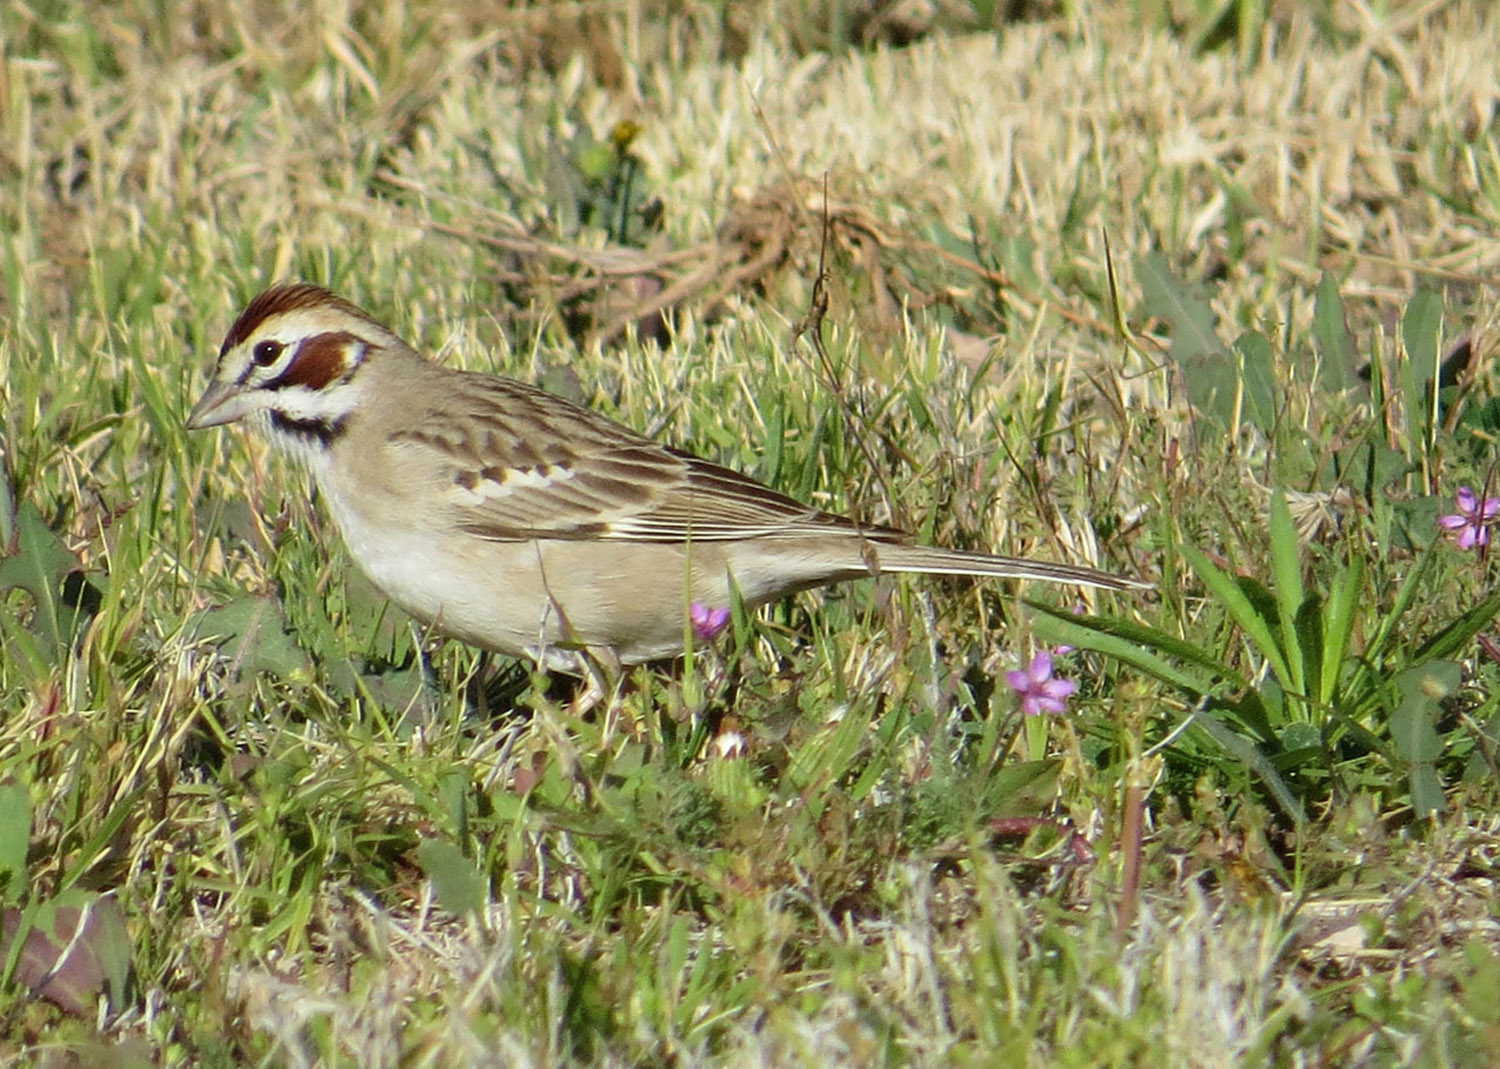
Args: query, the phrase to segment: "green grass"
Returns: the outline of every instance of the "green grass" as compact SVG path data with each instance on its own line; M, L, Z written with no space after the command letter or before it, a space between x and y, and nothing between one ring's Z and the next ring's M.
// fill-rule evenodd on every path
M441 5L12 4L0 19L0 903L32 941L4 941L0 1058L7 1064L321 1065L584 1064L1485 1064L1500 1022L1493 895L1500 720L1490 557L1458 551L1436 526L1460 485L1494 490L1500 135L1492 99L1500 26L1490 5L1170 3L984 5L895 29L851 5L636 3L455 11ZM1093 562L1160 580L1141 598L941 581L863 582L773 605L673 672L637 672L609 707L583 718L521 670L526 716L501 701L496 664L412 630L355 571L301 478L237 432L187 435L182 421L236 312L260 287L293 277L331 285L443 360L532 380L824 506L910 527L934 542ZM1066 716L1022 722L1003 673L1065 639L1061 668L1081 684ZM661 345L632 331L647 275L682 292ZM795 337L821 261L830 269L825 358ZM42 998L34 994L81 911L92 920ZM1476 358L1460 375L1437 370L1466 332Z

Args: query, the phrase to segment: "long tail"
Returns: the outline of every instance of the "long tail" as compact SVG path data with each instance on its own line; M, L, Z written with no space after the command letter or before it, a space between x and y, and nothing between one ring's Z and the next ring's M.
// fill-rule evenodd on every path
M1051 582L1070 583L1119 590L1148 589L1151 583L1090 568L1038 560L998 556L981 553L906 544L877 544L870 545L881 571L1031 579Z

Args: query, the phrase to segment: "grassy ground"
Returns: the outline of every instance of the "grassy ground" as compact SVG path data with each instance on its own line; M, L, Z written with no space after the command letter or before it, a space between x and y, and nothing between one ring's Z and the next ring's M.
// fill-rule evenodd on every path
M1161 2L935 6L928 23L858 5L587 3L534 7L235 3L13 4L0 11L0 462L0 901L6 905L0 1058L13 1065L896 1064L1488 1064L1500 1033L1500 933L1492 898L1497 849L1495 563L1440 529L1460 486L1493 487L1500 386L1493 371L1500 241L1500 13L1483 2L1278 4ZM932 541L1096 563L1160 581L1141 598L950 582L869 582L795 599L735 628L679 671L643 673L602 713L579 718L541 681L412 631L354 572L302 479L238 433L186 434L182 421L238 308L265 284L293 277L330 284L442 359L534 380L826 506L908 526ZM1004 673L1063 642L1057 670L1080 683L1065 715L1023 719ZM830 271L823 354L792 329L807 315L821 261Z

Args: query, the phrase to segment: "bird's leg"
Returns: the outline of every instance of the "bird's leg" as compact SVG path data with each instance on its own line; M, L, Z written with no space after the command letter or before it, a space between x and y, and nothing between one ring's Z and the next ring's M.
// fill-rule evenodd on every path
M569 705L569 712L579 716L592 711L602 702L601 742L604 749L608 749L614 735L621 706L619 699L625 676L625 669L614 650L608 647L591 647L578 650L578 661L584 673L585 686Z
M413 650L417 663L420 682L411 700L402 714L401 720L419 730L434 724L437 719L442 697L428 645L428 634L414 621L409 621L409 627Z
M489 722L491 714L491 704L486 676L491 664L489 651L479 650L479 655L473 671L466 682L467 702L470 711L477 716L480 721L485 723Z

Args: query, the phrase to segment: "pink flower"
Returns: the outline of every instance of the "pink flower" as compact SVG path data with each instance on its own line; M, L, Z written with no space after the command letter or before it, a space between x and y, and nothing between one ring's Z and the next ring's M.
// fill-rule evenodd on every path
M1026 669L1007 672L1005 678L1007 683L1018 695L1023 713L1029 717L1045 713L1059 714L1064 712L1066 699L1077 690L1077 682L1053 677L1052 655L1046 651L1038 651Z
M728 607L714 608L693 601L689 608L689 619L695 636L698 640L706 642L711 640L725 628L730 620L731 611Z
M1440 517L1438 523L1448 531L1455 533L1457 546L1462 550L1486 546L1489 540L1489 529L1500 513L1500 498L1486 498L1481 505L1470 487L1461 486L1456 495L1457 513Z

